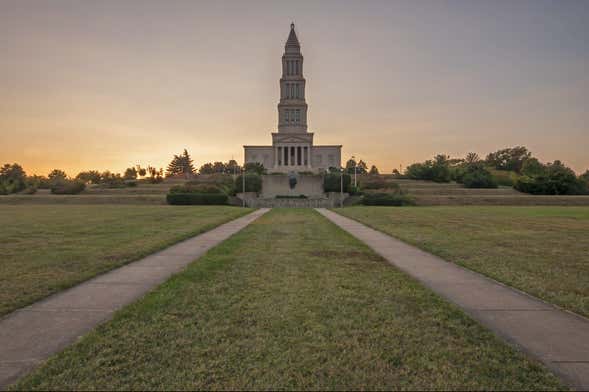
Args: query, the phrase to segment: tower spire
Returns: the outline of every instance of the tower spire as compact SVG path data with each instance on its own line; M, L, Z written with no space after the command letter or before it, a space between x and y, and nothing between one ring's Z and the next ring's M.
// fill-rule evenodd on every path
M300 46L294 27L294 23L291 23L289 35L285 45L285 51L282 57L282 77L280 80L280 102L278 105L278 112L279 116L278 129L279 132L293 133L305 133L307 130L307 105L305 101L305 80L303 76L303 57L301 53Z

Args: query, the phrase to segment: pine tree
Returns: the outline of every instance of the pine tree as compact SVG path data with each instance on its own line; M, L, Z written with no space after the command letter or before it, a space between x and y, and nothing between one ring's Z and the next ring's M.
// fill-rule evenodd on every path
M193 162L187 150L185 148L181 155L174 155L174 157L168 166L166 171L168 176L179 175L183 175L187 177L195 173Z

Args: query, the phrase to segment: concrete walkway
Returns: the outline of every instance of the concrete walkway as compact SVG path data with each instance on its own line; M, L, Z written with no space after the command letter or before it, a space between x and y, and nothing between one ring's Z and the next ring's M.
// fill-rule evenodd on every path
M60 351L100 323L110 319L116 310L135 301L219 243L228 238L268 211L267 209L260 209L158 252L82 283L72 288L51 296L32 305L16 311L0 319L0 388L4 388L54 353Z
M580 390L589 390L589 320L570 312L558 308L533 297L423 251L353 220L325 209L316 210L340 227L365 243L392 264L415 278L438 294L462 308L469 315L501 337L542 362L570 386Z

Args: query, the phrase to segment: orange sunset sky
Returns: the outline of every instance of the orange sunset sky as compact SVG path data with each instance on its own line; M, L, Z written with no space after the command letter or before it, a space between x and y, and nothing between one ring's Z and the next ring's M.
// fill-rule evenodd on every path
M525 144L541 161L561 160L580 173L589 167L589 1L246 1L49 1L1 0L0 5L0 164L19 162L29 174L45 174L57 167L72 175L86 169L121 171L136 164L166 167L172 155L187 147L197 166L210 161L243 160L243 144L271 144L270 132L276 130L281 58L290 23L294 21L304 57L310 132L315 132L315 144L343 144L343 160L353 155L386 172L443 152L457 158L472 150L482 156L499 148Z

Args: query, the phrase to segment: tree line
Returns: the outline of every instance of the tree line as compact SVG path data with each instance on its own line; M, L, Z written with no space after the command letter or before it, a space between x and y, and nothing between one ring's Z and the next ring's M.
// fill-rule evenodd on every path
M455 181L471 188L494 188L500 185L509 185L524 193L553 195L584 194L589 194L589 170L578 176L575 172L558 159L553 162L541 163L525 146L518 146L511 148L506 148L488 154L485 159L481 159L476 153L469 153L463 158L451 158L447 155L439 154L432 159L421 163L410 164L402 174L396 169L392 172L396 177L403 178L441 182Z

